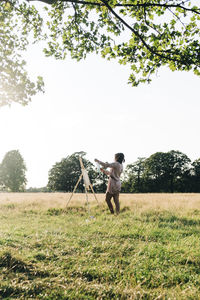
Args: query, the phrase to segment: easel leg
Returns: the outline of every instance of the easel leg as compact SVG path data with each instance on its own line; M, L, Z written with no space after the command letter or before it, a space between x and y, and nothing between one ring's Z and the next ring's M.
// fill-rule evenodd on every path
M79 183L81 180L83 175L81 174L77 182L71 195L66 205L66 207L67 207L69 203L73 196L73 195L75 192Z
M87 189L85 185L85 187L86 201L86 202L88 209L88 215L90 212L89 203Z
M97 203L99 207L99 203L93 188L92 184L90 184L90 189L91 189L94 196L97 202Z

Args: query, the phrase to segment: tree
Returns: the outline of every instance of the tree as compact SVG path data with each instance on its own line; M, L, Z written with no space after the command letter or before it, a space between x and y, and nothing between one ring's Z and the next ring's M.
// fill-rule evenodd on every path
M145 167L145 162L146 158L141 158L139 157L135 163L127 165L125 172L124 179L122 185L122 191L127 192L134 192L139 193L144 192L145 189L144 184L144 176L143 178Z
M124 192L169 192L190 192L194 191L194 179L191 178L191 162L189 158L183 152L173 150L168 152L157 152L153 154L147 158L140 158L134 163L127 166L125 172L125 179L122 185ZM198 171L198 163L196 163L197 169ZM195 165L194 162L193 169Z
M144 171L145 184L151 192L157 192L157 191L161 192L168 191L168 185L166 181L166 166L168 157L167 153L161 152L157 152L153 154L145 161L145 173Z
M200 159L195 160L192 164L192 174L191 178L192 190L194 192L200 192Z
M199 159L195 160L192 164L194 172L194 175L200 178L200 157Z
M26 183L27 182L25 174L26 170L26 166L23 158L18 150L14 150L7 152L7 153L4 157L2 162L0 166L0 181L3 186L12 192L17 192L24 191Z
M175 190L179 192L178 187L184 177L189 173L191 161L187 156L187 155L179 151L175 151L174 150L167 152L168 159L166 161L166 178L168 181L170 191L172 194Z
M79 160L79 156L82 158L84 166L88 172L89 178L92 180L90 181L94 180L94 167L92 163L85 158L86 153L84 152L76 152L71 155L64 158L59 162L58 162L53 166L49 172L48 187L50 190L55 191L59 191L72 192L77 182L79 177L81 174L81 169ZM83 181L81 181L77 189L79 191L84 192L84 190Z
M94 189L96 193L105 193L107 188L108 176L101 172L102 173L100 173L95 170L93 170L93 181L92 181Z
M0 25L1 29L0 34L0 59L1 63L0 70L0 106L9 105L14 102L16 102L25 105L32 99L30 98L39 91L43 91L43 81L40 76L35 84L32 80L31 81L25 69L26 63L22 57L22 53L27 49L28 43L28 37L31 30L34 34L34 39L37 39L40 33L42 21L34 7L27 7L24 3L18 4L18 1L1 1L0 8Z
M3 70L2 84L5 88L1 98L1 104L6 104L10 101L21 101L25 104L36 91L37 87L30 82L23 68L25 63L21 61L21 51L26 49L31 37L34 42L44 38L47 44L44 51L47 56L53 56L57 59L64 59L68 51L73 59L79 60L84 58L91 52L99 53L106 59L118 58L120 64L129 64L132 72L128 81L135 86L142 82L150 82L153 74L162 66L167 66L172 70L188 71L192 70L196 75L200 75L200 43L199 39L200 7L196 5L197 0L170 0L166 1L162 0L67 0L60 1L55 0L2 0L1 5L3 31L1 43L7 47L9 63L5 63L10 67ZM8 94L8 87L19 86L23 81L26 92L19 97ZM35 2L46 4L46 16L42 19L42 14L37 11L34 5ZM2 47L0 60L7 62L7 55ZM41 77L37 88L41 89ZM18 71L15 75L15 64ZM9 42L9 36L11 36L11 46ZM12 54L14 58L12 63Z
M146 176L146 184L149 184L151 191L156 192L156 191L161 192L169 192L173 193L175 191L179 191L180 186L182 186L181 181L188 173L190 169L190 159L183 152L173 150L165 153L163 152L158 152L152 155L147 159L145 163L146 171L145 178Z

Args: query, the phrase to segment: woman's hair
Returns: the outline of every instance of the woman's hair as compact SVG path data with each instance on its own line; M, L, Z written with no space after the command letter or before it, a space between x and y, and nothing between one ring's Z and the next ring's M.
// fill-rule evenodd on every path
M123 163L121 162L125 162L125 157L123 153L116 153L115 156L115 160L121 164Z

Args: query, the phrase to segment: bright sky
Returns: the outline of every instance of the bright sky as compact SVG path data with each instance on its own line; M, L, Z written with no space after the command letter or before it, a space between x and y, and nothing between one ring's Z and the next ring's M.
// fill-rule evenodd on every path
M172 72L163 68L151 84L134 88L127 84L129 73L129 68L119 65L117 61L109 62L94 55L79 63L68 58L64 61L57 61L52 58L44 58L39 47L35 46L27 53L29 70L32 76L43 75L45 82L45 94L38 94L27 107L16 105L0 108L1 147L0 152L0 162L8 151L18 149L26 162L27 170L28 187L36 187L45 186L48 181L48 172L54 163L77 151L86 151L91 162L95 158L106 161L112 161L115 152L124 152L127 164L136 161L137 157L146 157L158 151L179 150L186 154L193 160L200 157L200 143L199 139L200 117L200 97L199 93L200 79L191 73Z

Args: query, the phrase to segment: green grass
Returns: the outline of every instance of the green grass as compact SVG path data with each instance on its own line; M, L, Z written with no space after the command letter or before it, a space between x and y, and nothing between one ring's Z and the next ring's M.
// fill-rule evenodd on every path
M41 209L29 210L18 209L17 203L10 205L1 205L0 210L0 299L7 299L140 299L200 299L200 210L194 209L186 212L169 210L153 210L133 211L126 207L122 208L122 213L118 216L111 216L105 208L93 208L89 216L84 207L73 207L65 211L61 208ZM96 217L91 219L90 215Z

